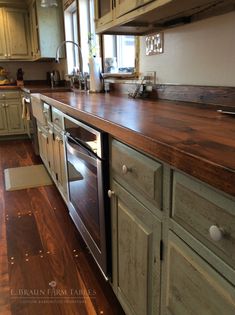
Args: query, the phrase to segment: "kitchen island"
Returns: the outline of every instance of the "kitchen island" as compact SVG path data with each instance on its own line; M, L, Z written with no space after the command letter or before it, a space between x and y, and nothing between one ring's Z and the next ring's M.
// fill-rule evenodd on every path
M36 106L46 113L51 106L52 117L51 121L56 132L58 123L63 130L63 122L69 115L84 123L109 134L109 152L110 188L104 191L111 199L111 211L107 208L107 228L111 228L112 252L112 276L110 280L113 290L127 315L192 314L196 307L198 314L221 314L223 308L228 315L234 314L235 306L233 302L235 298L235 257L234 253L235 235L234 217L235 201L234 196L235 162L234 119L217 112L218 107L209 105L174 101L132 99L112 94L92 94L79 92L57 93L41 93L41 103L35 102ZM57 137L53 132L53 126L43 130L43 118L39 124L39 137L41 137L41 156L49 172L53 176L53 169L50 162L51 158L60 161L61 168L66 174L66 162L63 153L50 155L50 151L56 152L56 141ZM67 150L69 133L64 136L62 131L60 139L61 146ZM70 199L70 192L65 199L69 209ZM54 181L58 188L63 193L56 177ZM84 178L84 174L77 179L78 183ZM204 293L210 291L210 296Z

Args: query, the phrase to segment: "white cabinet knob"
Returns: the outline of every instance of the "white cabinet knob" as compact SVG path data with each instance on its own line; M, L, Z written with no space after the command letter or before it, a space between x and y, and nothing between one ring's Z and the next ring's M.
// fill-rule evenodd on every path
M128 174L126 173L131 172L131 168L129 168L124 164L122 167L122 173L124 174Z
M116 193L114 191L110 190L108 190L108 197L110 198Z
M212 225L209 229L209 232L210 236L213 241L220 241L223 237L224 232L222 228L220 228L216 225Z

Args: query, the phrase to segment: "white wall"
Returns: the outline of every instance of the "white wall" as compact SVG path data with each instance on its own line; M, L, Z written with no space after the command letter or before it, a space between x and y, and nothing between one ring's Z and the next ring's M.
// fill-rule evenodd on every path
M140 72L156 70L157 83L187 84L221 86L235 86L235 11L219 16L200 21L190 24L170 29L164 32L164 53L159 55L145 56L145 37L141 37L140 54Z

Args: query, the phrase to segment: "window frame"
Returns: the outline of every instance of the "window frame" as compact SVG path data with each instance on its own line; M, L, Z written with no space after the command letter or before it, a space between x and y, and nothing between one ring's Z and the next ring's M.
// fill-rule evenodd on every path
M139 36L135 36L135 62L134 60L135 67L135 71L132 73L122 73L118 72L116 73L112 73L104 72L105 66L104 39L105 34L102 34L100 38L101 43L100 45L101 49L102 67L102 73L104 78L113 78L111 77L118 78L134 78L138 77L139 72L139 68L140 42ZM121 34L108 34L116 36ZM117 46L116 49L118 50ZM130 34L125 34L128 35Z

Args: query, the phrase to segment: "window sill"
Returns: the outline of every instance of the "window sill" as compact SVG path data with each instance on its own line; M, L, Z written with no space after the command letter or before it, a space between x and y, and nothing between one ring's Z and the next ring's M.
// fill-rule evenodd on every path
M102 73L102 76L104 79L111 78L123 79L136 78L138 77L138 74L136 73Z

